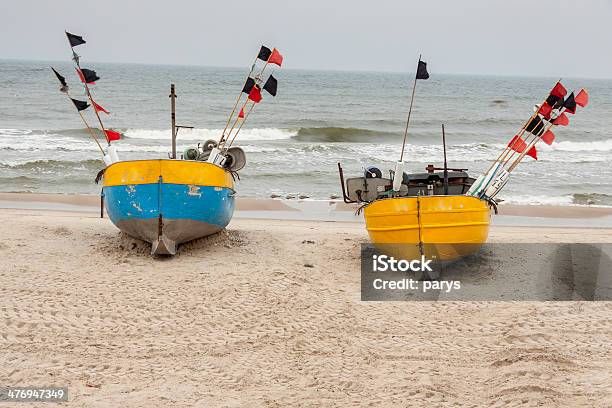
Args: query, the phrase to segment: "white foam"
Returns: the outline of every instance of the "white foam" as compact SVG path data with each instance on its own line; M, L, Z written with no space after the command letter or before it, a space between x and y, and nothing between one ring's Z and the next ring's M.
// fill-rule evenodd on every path
M13 136L14 135L27 135L32 133L32 131L28 129L0 129L0 134L3 135Z
M566 205L573 204L573 196L571 195L552 196L548 195L503 195L503 194L499 197L504 200L503 203L506 204L538 205Z
M285 140L297 135L297 131L289 129L269 128L250 128L241 130L237 137L236 141L245 141L256 140L260 141L271 140ZM178 139L198 141L204 141L209 139L218 140L222 132L222 129L179 129ZM136 139L161 140L169 140L171 133L169 129L165 130L141 129L128 129L124 132L125 138Z
M545 151L549 150L558 151L572 152L595 151L597 152L612 151L612 139L607 139L605 140L594 141L586 142L580 142L566 141L554 142L550 146L543 143L539 143L538 146L541 150Z

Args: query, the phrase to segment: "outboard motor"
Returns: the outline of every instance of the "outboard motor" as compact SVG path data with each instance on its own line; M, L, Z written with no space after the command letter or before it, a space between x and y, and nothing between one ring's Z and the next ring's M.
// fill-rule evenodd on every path
M364 172L364 177L367 178L382 178L382 174L381 170L376 167L372 166L367 166Z

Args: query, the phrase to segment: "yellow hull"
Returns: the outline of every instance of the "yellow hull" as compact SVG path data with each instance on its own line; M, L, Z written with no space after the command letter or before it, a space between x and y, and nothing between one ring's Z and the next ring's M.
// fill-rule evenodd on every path
M470 196L457 195L459 196L432 196L402 197L376 200L364 208L366 227L372 243L386 252L406 258L415 258L423 254L428 257L446 261L451 260L474 253L484 244L488 236L490 221L490 210L487 202Z
M233 180L230 173L213 164L197 161L161 159L138 160L118 162L113 164L106 169L104 176L104 187L127 185L152 184L158 183L161 177L164 183L203 186L234 188Z

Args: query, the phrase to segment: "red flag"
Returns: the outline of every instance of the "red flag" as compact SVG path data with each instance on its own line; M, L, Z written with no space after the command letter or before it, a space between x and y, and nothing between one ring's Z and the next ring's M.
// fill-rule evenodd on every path
M245 115L244 112L244 108L241 108L241 109L238 115L238 118L240 118L244 119Z
M546 102L544 102L540 108L539 107L538 113L542 114L546 119L549 119L552 112L552 107Z
M513 150L519 153L521 153L526 149L527 145L525 141L520 137L516 134L509 143L508 146L509 147Z
M551 90L550 94L558 97L561 98L565 97L565 96L567 93L567 91L563 85L559 82L557 82L557 83L553 89Z
M549 130L548 130L541 136L542 142L543 140L546 144L551 145L554 140L555 140L555 136L553 132Z
M93 105L96 111L101 112L103 112L107 114L110 114L110 112L100 105L93 101Z
M255 85L254 85L250 92L249 91L248 99L252 100L253 102L258 103L260 102L262 98L259 86Z
M537 160L537 152L535 146L532 146L528 152L527 151L527 155Z
M579 93L575 96L575 101L579 106L584 107L588 105L589 97L588 93L585 89L581 89Z
M569 125L569 118L563 113L562 113L555 119L554 119L552 123L555 125L565 126Z
M121 134L121 133L111 130L106 129L105 131L107 138L109 142L111 141L120 140L122 135Z
M274 48L268 60L269 63L271 63L275 64L282 67L283 57L276 48Z

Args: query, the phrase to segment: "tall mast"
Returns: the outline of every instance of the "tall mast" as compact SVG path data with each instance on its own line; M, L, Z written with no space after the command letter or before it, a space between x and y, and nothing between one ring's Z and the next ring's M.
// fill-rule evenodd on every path
M169 96L171 100L171 121L172 143L172 159L176 159L176 139L177 135L176 128L176 107L175 103L176 97L175 88L175 84L171 84L170 92Z
M412 92L409 110L406 123L403 141L400 158L400 161L403 161L403 159L407 137L409 124L411 115L415 93L417 81L418 73L418 67L420 64L422 55L419 55L419 58L417 66L417 71L415 75Z

